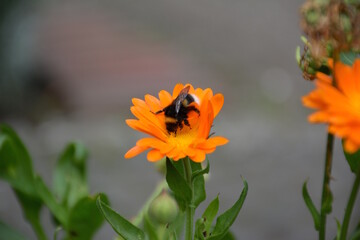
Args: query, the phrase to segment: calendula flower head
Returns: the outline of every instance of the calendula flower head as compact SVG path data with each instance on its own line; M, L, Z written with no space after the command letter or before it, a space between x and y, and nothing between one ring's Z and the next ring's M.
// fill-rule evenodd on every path
M360 59L356 59L351 67L340 62L336 62L334 67L332 61L329 61L329 65L333 67L333 71L335 75L335 83L332 85L332 77L322 73L318 72L315 79L316 89L306 96L303 97L303 104L307 107L317 109L317 111L309 116L308 120L313 123L325 123L329 125L328 131L337 136L344 139L344 147L345 151L352 153L356 151L360 148Z
M150 135L150 137L143 138L137 141L135 146L125 154L125 158L131 158L141 153L148 149L147 158L150 162L157 161L166 156L176 161L188 156L193 162L200 162L204 161L206 155L215 151L216 147L227 143L228 139L218 136L211 136L210 132L213 121L223 106L224 100L223 95L219 93L214 95L211 89L193 88L192 84L177 84L174 88L172 94L162 89L158 94L159 98L149 95L145 95L145 100L134 98L132 100L133 105L130 109L137 119L129 119L125 121L131 128Z

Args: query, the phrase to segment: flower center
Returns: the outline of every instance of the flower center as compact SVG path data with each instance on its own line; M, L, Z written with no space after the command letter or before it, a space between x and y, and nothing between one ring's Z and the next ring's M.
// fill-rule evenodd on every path
M191 128L187 126L184 126L182 130L178 129L179 130L175 133L170 133L168 140L169 144L170 144L178 148L183 148L187 147L196 139L197 135L197 127L195 128Z

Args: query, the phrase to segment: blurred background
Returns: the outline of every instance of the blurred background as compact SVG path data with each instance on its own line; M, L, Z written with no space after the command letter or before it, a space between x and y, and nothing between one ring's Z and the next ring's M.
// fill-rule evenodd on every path
M317 207L320 201L326 134L325 125L309 125L306 118L311 111L302 107L301 98L313 88L313 84L303 80L294 58L295 47L301 44L298 10L303 0L288 1L284 0L252 1L185 0L177 1L160 0L46 1L2 0L0 6L0 121L10 124L20 135L32 155L36 170L51 186L52 174L58 155L69 140L82 140L91 152L88 173L91 192L103 192L108 195L114 209L128 218L135 215L161 178L144 154L127 161L122 155L143 135L132 130L125 123L125 119L132 118L129 108L133 97L141 98L148 93L155 95L162 89L170 91L177 82L190 83L197 87L210 88L225 95L225 103L221 113L214 122L216 134L230 138L230 143L220 148L210 156L211 174L206 186L208 199L198 213L220 192L220 211L229 208L236 200L243 186L241 175L250 183L248 197L232 229L238 239L260 239L294 240L315 239L317 235L310 215L302 199L301 188L304 181L309 179L308 188ZM339 139L335 143L332 189L334 194L334 212L328 219L329 238L335 236L336 229L335 218L341 220L353 177L343 157ZM0 219L35 240L29 224L23 220L21 210L11 189L5 182L0 181ZM112 239L115 234L106 222L95 239ZM42 213L49 237L55 230L49 220L49 213L45 209ZM359 201L353 214L359 216Z

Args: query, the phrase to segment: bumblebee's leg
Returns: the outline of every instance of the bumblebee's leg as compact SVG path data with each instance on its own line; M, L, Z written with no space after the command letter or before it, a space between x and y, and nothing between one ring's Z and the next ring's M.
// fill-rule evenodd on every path
M165 111L164 110L163 108L162 110L160 110L154 113L155 112L152 112L156 115Z
M178 127L179 127L181 131L183 127L183 125L181 121L180 120L178 123ZM187 119L184 119L184 123L185 121Z
M185 118L184 120L184 124L189 127L191 128L188 120Z

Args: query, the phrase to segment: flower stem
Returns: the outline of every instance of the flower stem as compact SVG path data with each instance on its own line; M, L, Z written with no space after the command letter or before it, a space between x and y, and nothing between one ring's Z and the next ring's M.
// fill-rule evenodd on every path
M131 222L136 226L139 226L143 220L144 216L146 213L151 203L164 189L168 189L168 186L165 179L158 184L153 192L141 209L136 216Z
M36 220L36 221L31 222L31 224L35 233L37 237L37 239L42 240L47 240L47 236L46 236L44 231L39 221Z
M333 147L334 138L333 134L329 133L327 135L326 153L325 158L325 165L323 182L322 193L321 205L320 214L320 221L319 236L319 240L325 240L326 230L326 216L329 212L329 211L325 205L328 204L329 198L331 198L330 182L331 174L332 163Z
M340 240L344 240L346 239L348 227L354 204L359 188L360 184L360 168L356 174L356 177L354 181L352 189L346 208L341 229Z
M186 207L186 223L185 240L192 240L193 238L193 223L194 213L193 200L193 196L190 203ZM194 192L193 185L191 176L192 174L191 164L190 162L191 160L187 157L183 159L183 160L185 175L186 180L188 184L192 191L192 197L193 195L193 190Z

